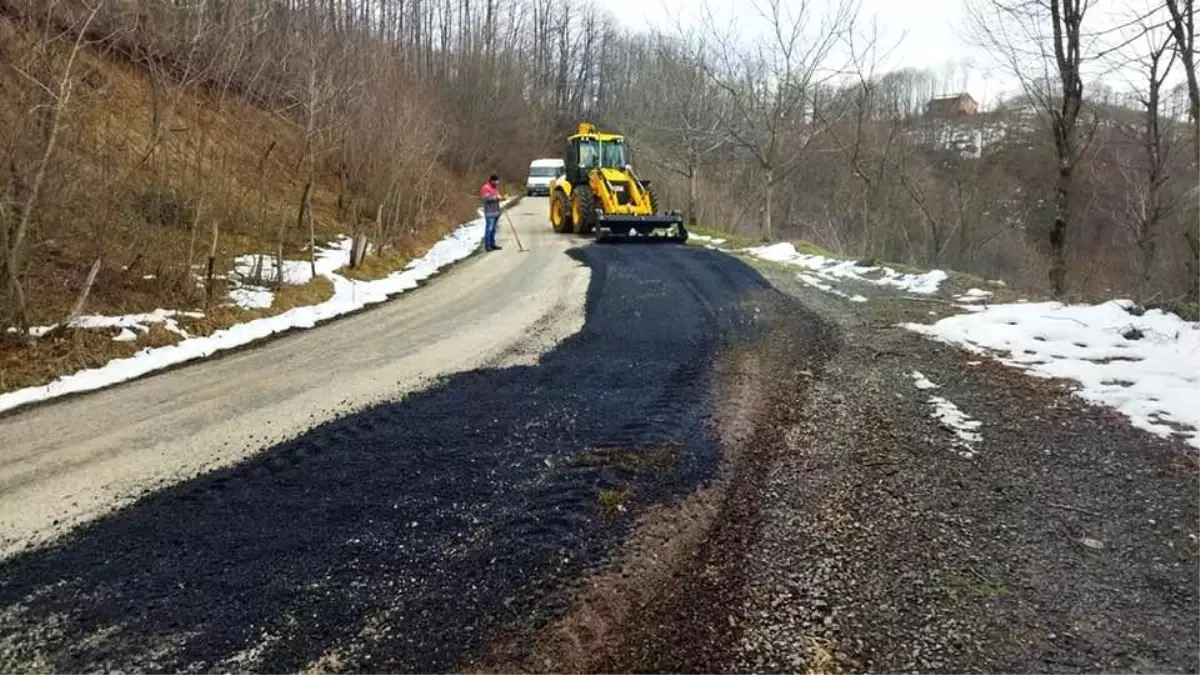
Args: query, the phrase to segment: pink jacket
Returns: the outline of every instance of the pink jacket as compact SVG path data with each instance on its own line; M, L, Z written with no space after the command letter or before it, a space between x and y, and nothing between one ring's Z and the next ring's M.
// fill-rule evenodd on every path
M500 214L500 194L497 186L486 181L481 190L481 195L483 203L484 216L494 216L498 217Z

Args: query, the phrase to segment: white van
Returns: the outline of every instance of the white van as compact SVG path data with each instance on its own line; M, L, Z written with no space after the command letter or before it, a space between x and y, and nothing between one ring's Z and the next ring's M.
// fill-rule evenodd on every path
M530 165L526 185L527 196L540 195L549 195L551 182L565 171L565 163L562 159L550 158L535 159Z

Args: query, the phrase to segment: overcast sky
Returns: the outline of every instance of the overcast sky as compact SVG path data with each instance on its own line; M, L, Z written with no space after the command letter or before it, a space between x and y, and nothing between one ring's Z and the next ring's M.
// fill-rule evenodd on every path
M986 108L1000 96L1019 93L1019 82L1007 69L999 66L996 57L967 38L967 14L963 0L860 0L862 9L860 20L865 22L874 16L881 33L880 42L892 48L880 68L887 70L903 67L927 68L944 78L948 61L963 64L947 89L960 89L955 83L965 78L967 90ZM652 25L671 31L676 20L681 24L698 23L703 0L605 0L602 4L621 22L634 28ZM1145 5L1152 0L1103 0L1093 4L1086 24L1094 27L1115 25L1140 5ZM750 19L746 0L706 0L718 16ZM1105 75L1104 81L1117 89L1126 89L1128 77ZM823 5L825 0L809 0L815 5Z
M881 33L881 42L894 47L888 55L887 69L902 67L928 68L940 74L948 61L972 61L976 64L969 74L968 87L971 94L978 100L993 98L998 87L1015 88L1016 83L1002 73L992 72L985 78L987 54L963 39L960 34L965 19L961 0L860 0L862 4L861 20L875 16ZM671 31L675 15L683 25L697 21L701 0L605 0L603 4L624 24L635 28L649 24ZM707 0L719 15L729 14L734 8L743 7L744 0Z

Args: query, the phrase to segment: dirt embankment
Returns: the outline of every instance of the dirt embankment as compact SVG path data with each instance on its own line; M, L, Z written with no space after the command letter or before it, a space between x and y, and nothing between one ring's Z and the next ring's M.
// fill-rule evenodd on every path
M203 335L239 322L326 300L334 291L327 278L294 284L272 278L270 258L307 261L311 237L319 248L340 235L367 234L381 252L354 275L378 277L403 268L456 226L474 217L473 186L480 177L464 177L447 167L423 138L390 155L381 136L409 134L415 117L433 118L432 104L409 92L402 108L379 113L388 124L362 132L359 147L348 147L342 136L315 144L305 137L304 121L263 102L228 90L228 81L203 83L217 65L189 62L170 74L143 61L120 58L102 42L82 49L72 62L70 95L61 109L54 150L43 163L50 115L42 115L52 100L45 92L60 87L72 42L8 14L0 20L0 145L4 150L0 181L7 198L22 207L0 213L5 228L17 228L12 214L30 207L30 221L16 258L30 327L46 327L65 322L86 287L83 315L119 316L165 310L203 311L203 318L189 317L180 324L190 335ZM11 291L0 298L0 392L47 384L57 377L179 341L180 335L157 326L128 340L114 340L119 328L76 328L54 331L35 340L19 334L20 315ZM273 288L270 307L240 307L229 300L237 257L248 254L269 256L266 273L246 272L244 281ZM379 173L367 174L364 147L387 164L387 180L406 187L404 200L380 188ZM151 35L172 21L126 33L131 40L147 39L162 48ZM27 204L38 169L45 170L37 201ZM64 8L47 5L46 16ZM311 207L299 213L306 196ZM339 120L349 129L356 121Z

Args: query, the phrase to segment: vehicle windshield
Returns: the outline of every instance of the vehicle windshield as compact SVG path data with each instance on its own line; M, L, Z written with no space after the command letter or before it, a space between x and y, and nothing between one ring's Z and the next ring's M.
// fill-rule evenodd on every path
M559 168L554 166L537 166L529 168L529 177L555 177L559 171Z
M580 167L587 169L600 167L605 168L624 169L626 162L624 144L622 140L602 141L588 139L580 141Z

